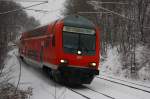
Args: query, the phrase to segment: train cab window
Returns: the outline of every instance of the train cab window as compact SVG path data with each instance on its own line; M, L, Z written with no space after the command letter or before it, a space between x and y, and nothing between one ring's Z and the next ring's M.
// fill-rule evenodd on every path
M64 51L67 53L71 53L78 54L78 51L81 51L82 53L82 55L95 55L96 51L96 35L94 30L92 29L81 28L75 27L71 27L65 26L63 30L63 43Z

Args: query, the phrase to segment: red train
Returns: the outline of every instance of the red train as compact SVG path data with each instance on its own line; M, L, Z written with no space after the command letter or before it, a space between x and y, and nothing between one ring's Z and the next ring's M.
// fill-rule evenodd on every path
M100 50L99 29L92 22L85 18L81 16L75 15L70 15L72 16L68 16L63 19L58 20L52 23L45 26L34 29L34 30L23 33L22 32L22 36L20 39L21 44L20 45L19 49L20 57L25 60L30 62L35 63L40 66L45 70L48 71L51 77L55 78L56 81L59 81L72 84L90 84L94 77L94 76L99 74L99 70L98 70L100 55L99 57Z

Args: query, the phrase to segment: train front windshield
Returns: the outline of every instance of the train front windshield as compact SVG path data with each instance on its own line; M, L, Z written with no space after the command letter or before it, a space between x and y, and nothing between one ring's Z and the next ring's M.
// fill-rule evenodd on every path
M71 27L64 27L63 32L63 47L65 52L67 53L71 53L85 55L95 55L96 38L96 35L94 30L90 29L79 28Z

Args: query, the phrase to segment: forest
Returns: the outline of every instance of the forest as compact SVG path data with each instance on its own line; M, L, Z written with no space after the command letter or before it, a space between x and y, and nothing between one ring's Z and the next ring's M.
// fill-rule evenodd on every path
M19 4L12 1L0 1L0 99L10 99L10 97L13 99L25 99L27 94L28 94L27 92L19 90L17 91L12 91L17 89L16 88L14 85L13 85L9 83L9 81L11 78L10 76L12 72L11 73L11 69L7 71L3 72L6 67L5 65L7 56L8 58L7 54L11 49L12 51L12 42L15 42L19 36L20 36L21 32L26 32L24 31L30 30L34 28L40 24L39 22L32 17L29 17L25 11L24 11L22 6ZM11 11L13 12L8 12ZM17 8L17 12L16 10Z

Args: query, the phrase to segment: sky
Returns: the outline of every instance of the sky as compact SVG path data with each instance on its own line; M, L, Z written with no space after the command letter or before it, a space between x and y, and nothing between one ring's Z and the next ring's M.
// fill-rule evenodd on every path
M30 9L43 10L47 12L40 11L28 10L26 10L26 11L29 16L33 16L35 19L39 20L41 24L46 24L51 22L62 17L63 17L62 12L66 9L64 8L65 2L67 0L48 0L48 3L42 4L34 7L28 8ZM13 0L16 1L18 3L20 3L23 7L27 7L33 5L41 3L42 2L37 2L38 1L47 1L45 0ZM19 2L21 1L30 1L28 2ZM33 1L37 1L35 2L31 2Z

